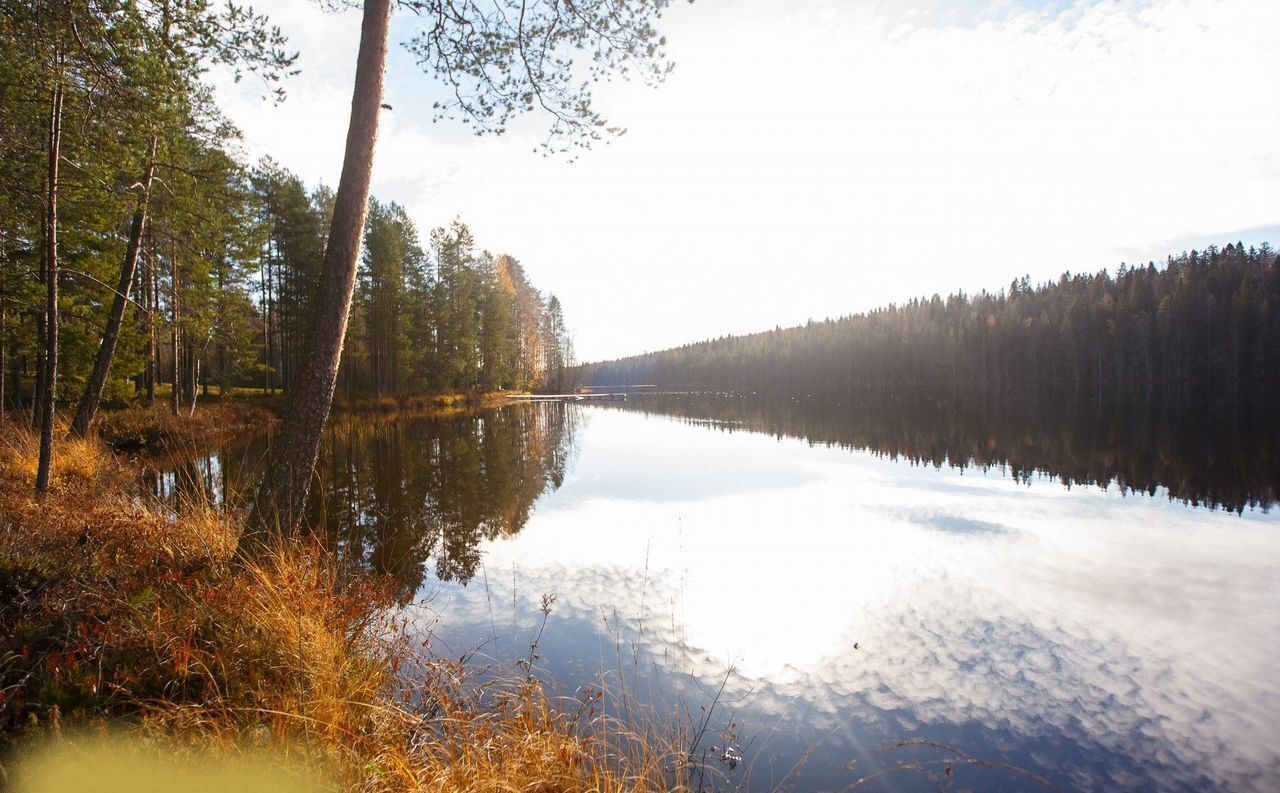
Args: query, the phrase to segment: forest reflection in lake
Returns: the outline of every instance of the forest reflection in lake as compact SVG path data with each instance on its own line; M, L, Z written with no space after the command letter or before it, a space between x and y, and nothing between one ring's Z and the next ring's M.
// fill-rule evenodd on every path
M309 526L320 527L346 562L392 576L407 596L419 590L429 569L434 580L468 582L477 570L480 542L514 534L524 526L539 495L562 484L572 445L575 411L563 404L493 411L432 420L400 420L344 415L335 416L327 430L308 510ZM269 459L270 437L261 436L207 454L177 457L150 478L150 489L170 502L201 493L243 508Z
M682 698L696 711L732 665L716 726L733 720L745 760L730 779L750 789L837 789L901 763L955 758L948 752L899 742L943 742L991 765L956 767L955 789L1039 790L1036 780L998 766L1017 766L1069 790L1267 790L1280 773L1280 688L1270 671L1280 638L1280 521L1261 509L1275 501L1276 432L1258 414L1140 417L1135 407L1081 404L1053 418L1049 405L812 405L672 394L598 406L528 405L445 422L337 423L326 442L323 494L312 507L354 562L392 573L422 596L414 609L438 652L455 656L479 648L501 669L527 654L544 592L559 596L542 643L540 667L567 695L604 675L615 685L623 677L662 713ZM261 445L191 464L210 488L244 489ZM888 773L859 790L935 790L948 780L921 773Z
M1272 400L1240 401L1197 398L1179 389L1138 391L1123 398L1097 399L1077 391L1035 393L926 390L892 398L854 391L838 399L771 398L742 394L684 393L642 395L611 406L708 422L725 431L740 429L875 453L920 464L980 469L1001 468L1020 482L1046 476L1068 485L1114 485L1122 490L1154 495L1161 490L1171 499L1235 511L1273 505L1280 496L1280 424Z

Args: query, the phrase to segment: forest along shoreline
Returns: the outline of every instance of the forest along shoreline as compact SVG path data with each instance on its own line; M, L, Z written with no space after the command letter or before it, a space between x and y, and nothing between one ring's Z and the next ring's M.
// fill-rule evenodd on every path
M464 664L427 655L398 610L403 598L392 582L370 572L353 576L315 536L249 538L239 517L210 502L191 501L173 508L139 499L135 487L149 453L208 448L237 434L270 429L281 398L243 394L207 402L188 414L173 415L159 405L103 412L97 432L84 439L58 432L50 490L41 500L34 491L40 436L21 421L0 424L0 764L10 779L35 748L81 733L77 747L128 737L130 750L159 759L180 752L224 760L268 754L270 764L329 786L375 790L433 789L672 790L691 786L681 730L631 732L597 714L596 699L567 710L553 707L532 674L485 686L484 703ZM374 415L437 419L511 403L509 393L360 399L334 405L336 410Z
M175 412L159 405L140 405L105 411L99 416L96 432L102 443L114 452L150 455L172 452L202 452L233 437L247 433L269 431L277 424L286 404L285 395L239 388L224 398L214 390L214 400L201 403L194 409ZM413 419L442 419L507 406L527 392L503 392L433 394L404 396L375 396L335 399L330 414Z

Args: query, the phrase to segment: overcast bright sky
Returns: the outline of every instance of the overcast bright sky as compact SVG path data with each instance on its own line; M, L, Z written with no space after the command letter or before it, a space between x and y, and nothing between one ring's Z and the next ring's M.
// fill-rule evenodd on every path
M560 296L582 360L595 360L854 312L918 295L1003 288L1017 275L1051 278L1063 271L1099 270L1213 242L1280 243L1280 105L1274 35L1280 28L1280 0L1153 0L1149 2L922 0L702 0L676 3L660 24L677 69L656 91L622 83L597 92L598 105L629 133L570 162L533 153L549 122L532 115L498 138L474 138L459 124L431 124L431 105L440 88L397 46L415 31L415 17L397 10L383 126L375 162L373 194L405 205L423 234L458 217L470 225L481 248L519 258L537 287ZM248 156L270 155L308 181L336 185L349 110L360 12L326 14L314 0L269 0L254 4L280 25L302 57L280 107L260 100L260 85L219 80L222 106L243 130Z

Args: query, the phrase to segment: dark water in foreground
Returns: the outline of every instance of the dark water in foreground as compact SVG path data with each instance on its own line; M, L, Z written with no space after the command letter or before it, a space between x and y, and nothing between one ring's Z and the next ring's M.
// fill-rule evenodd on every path
M685 395L606 405L527 405L448 421L380 423L340 419L328 436L314 513L338 541L348 562L395 575L437 652L456 656L472 651L511 672L540 624L542 595L557 595L536 663L566 696L604 676L665 713L681 699L698 715L723 682L706 744L724 747L724 726L744 759L717 787L839 790L872 775L858 790L1039 790L1045 780L1062 790L1274 790L1280 777L1280 681L1273 671L1280 640L1280 516L1267 512L1280 490L1280 434L1265 410L1192 411L1183 405L918 401L827 405ZM167 496L198 485L234 499L260 470L264 439L189 462L154 483ZM955 764L959 751L979 762Z

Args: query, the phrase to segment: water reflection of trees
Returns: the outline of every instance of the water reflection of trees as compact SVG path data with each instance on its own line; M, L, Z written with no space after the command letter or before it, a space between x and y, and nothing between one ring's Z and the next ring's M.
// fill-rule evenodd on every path
M741 430L806 439L810 443L869 450L881 456L941 467L1005 468L1021 482L1046 474L1068 485L1117 485L1127 492L1157 493L1163 487L1172 499L1236 511L1275 504L1280 486L1280 427L1269 404L1189 402L1184 392L1167 395L1155 393L1133 400L1101 400L1080 394L1014 395L992 391L984 393L920 393L900 398L854 394L837 401L715 394L654 394L611 405L625 409L679 417L728 431Z
M440 580L467 582L480 570L480 542L516 533L524 527L539 496L562 485L572 453L576 409L559 403L517 406L444 420L392 421L339 416L327 432L309 508L310 525L321 529L334 543L343 562L391 575L406 596L421 587L429 563ZM199 494L238 505L251 493L267 457L269 438L259 437L245 444L173 462L168 471L152 478L151 491L172 503Z

